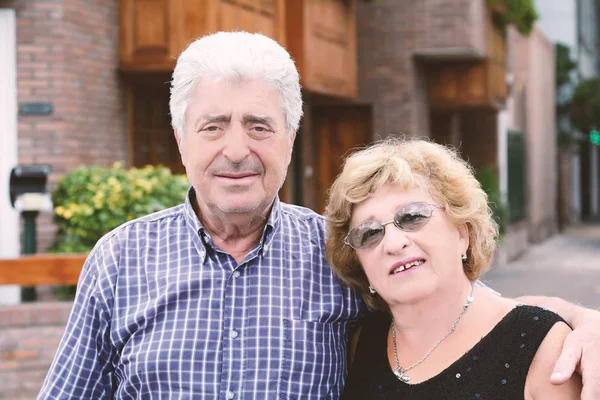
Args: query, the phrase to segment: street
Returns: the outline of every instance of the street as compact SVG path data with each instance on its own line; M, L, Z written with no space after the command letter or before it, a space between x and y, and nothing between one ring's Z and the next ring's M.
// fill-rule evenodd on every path
M514 297L522 295L537 295L556 296L589 307L600 308L600 224L582 224L567 228L563 233L554 236L545 242L532 246L522 257L505 265L496 267L488 272L481 280L506 297Z

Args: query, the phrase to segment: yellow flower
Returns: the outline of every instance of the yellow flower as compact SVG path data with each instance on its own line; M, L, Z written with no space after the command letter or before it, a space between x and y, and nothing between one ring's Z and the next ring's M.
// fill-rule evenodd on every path
M87 204L83 204L79 209L83 215L90 216L93 214L94 210L91 206Z
M99 191L93 196L92 200L96 209L101 209L104 204L105 195L104 192L100 191Z
M108 206L112 209L116 209L121 198L118 193L113 193L108 197L107 202Z
M150 193L152 190L152 186L151 182L141 179L136 179L135 183L136 185L137 186L142 188L146 193Z

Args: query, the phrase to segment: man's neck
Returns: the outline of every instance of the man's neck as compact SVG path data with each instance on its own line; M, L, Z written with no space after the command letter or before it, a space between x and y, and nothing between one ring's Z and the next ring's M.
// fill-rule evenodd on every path
M239 264L244 258L260 240L263 231L267 221L271 207L262 212L246 213L225 213L218 210L195 210L205 229L211 237L215 246L233 256Z

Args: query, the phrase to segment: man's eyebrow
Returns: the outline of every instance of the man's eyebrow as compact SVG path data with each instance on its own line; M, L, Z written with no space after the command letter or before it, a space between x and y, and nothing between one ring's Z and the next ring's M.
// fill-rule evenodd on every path
M230 122L231 118L231 115L221 114L203 114L198 117L195 122L194 127L196 127L197 128L200 123L205 122L211 123L214 122Z
M243 117L243 121L245 124L248 123L256 123L263 124L271 126L273 123L273 119L269 117L265 116L259 116L252 114L245 114Z

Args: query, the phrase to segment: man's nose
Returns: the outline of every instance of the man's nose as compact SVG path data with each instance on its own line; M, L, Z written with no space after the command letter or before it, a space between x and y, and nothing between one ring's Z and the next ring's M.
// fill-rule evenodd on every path
M229 131L225 136L226 142L223 151L223 155L231 161L235 163L239 163L246 159L251 152L249 145L249 138L244 128L236 124L232 124Z

